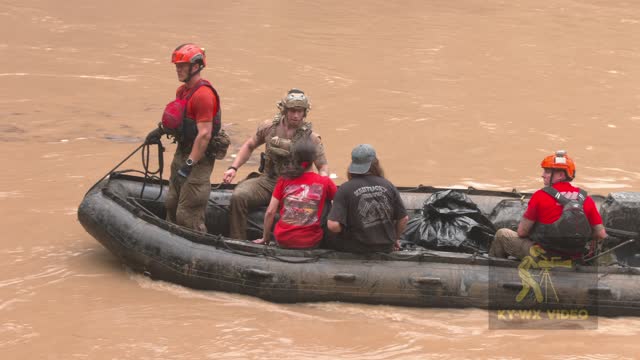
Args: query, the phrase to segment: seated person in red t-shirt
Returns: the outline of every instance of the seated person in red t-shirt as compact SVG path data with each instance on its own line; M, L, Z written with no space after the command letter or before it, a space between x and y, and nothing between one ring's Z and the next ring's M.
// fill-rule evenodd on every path
M580 250L568 251L564 248L560 249L560 244L563 240L561 236L551 236L548 234L557 234L561 235L568 230L560 226L560 218L563 212L563 205L548 192L551 192L570 200L575 200L582 203L584 214L588 223L584 222L586 226L586 233L591 232L590 236L594 243L603 240L607 235L600 215L592 198L578 188L569 183L575 178L575 164L563 151L559 151L555 154L545 157L541 164L543 169L542 176L545 188L535 192L530 200L516 232L509 229L498 229L489 251L489 256L506 258L510 255L522 259L530 254L530 247L537 245L553 255L571 258L579 258L582 254ZM584 239L585 246L589 239ZM554 248L554 243L558 245Z
M293 161L291 165L285 169L275 186L270 202L265 214L264 223L263 238L254 240L254 243L269 245L271 238L271 230L276 212L280 208L280 218L274 229L274 237L280 247L297 249L314 248L318 246L324 235L321 225L321 217L326 202L334 198L337 188L333 181L328 177L319 175L313 171L312 166L317 159L316 145L310 141L300 140L295 143L292 150Z

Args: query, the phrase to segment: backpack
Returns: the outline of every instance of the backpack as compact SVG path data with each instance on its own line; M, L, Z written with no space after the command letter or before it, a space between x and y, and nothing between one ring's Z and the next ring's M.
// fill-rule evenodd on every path
M553 187L549 186L542 190L557 200L563 207L560 218L551 224L543 224L537 223L531 236L532 240L538 242L546 249L556 250L569 253L583 252L587 243L591 238L592 232L592 228L584 211L584 202L587 197L586 191L579 189L577 199L569 199L565 197Z

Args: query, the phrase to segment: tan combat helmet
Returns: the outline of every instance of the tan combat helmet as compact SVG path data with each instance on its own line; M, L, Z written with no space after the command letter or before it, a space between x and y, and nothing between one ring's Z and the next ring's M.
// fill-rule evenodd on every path
M288 91L286 96L282 100L277 103L278 107L283 113L287 109L300 107L305 109L305 116L311 108L310 103L308 98L302 90L295 88L293 88Z

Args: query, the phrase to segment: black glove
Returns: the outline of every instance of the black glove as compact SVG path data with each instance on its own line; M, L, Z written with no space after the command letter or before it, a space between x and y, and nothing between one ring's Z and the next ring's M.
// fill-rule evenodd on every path
M186 179L190 174L192 170L192 166L186 165L185 163L178 171L178 175L181 177Z
M164 132L162 128L159 127L149 132L145 140L145 144L153 144L160 143L161 136L165 133Z

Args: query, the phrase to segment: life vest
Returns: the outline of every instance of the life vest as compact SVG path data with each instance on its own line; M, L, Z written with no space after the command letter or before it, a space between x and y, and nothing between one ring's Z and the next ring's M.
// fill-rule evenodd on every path
M291 150L296 142L303 138L308 138L312 132L312 125L310 122L304 121L296 131L291 139L287 139L276 136L276 128L284 120L284 115L279 114L274 117L272 125L272 129L270 133L270 137L265 146L265 164L264 169L270 177L275 177L279 176L286 166L290 164L292 160Z
M187 107L190 100L193 95L200 87L204 86L208 87L212 90L218 105L218 110L214 115L212 127L213 129L212 139L217 135L221 128L221 108L219 95L213 86L206 80L202 79L191 89L185 93L179 94L175 100L166 105L162 118L162 123L163 127L168 134L173 136L183 151L190 152L194 141L198 133L196 121L187 117Z
M546 224L536 223L531 234L531 239L539 243L544 249L556 250L566 253L574 253L585 251L585 246L591 238L592 232L592 228L584 211L584 202L587 197L586 191L579 189L577 199L569 199L565 197L553 187L549 186L542 189L563 206L560 218L551 224Z

